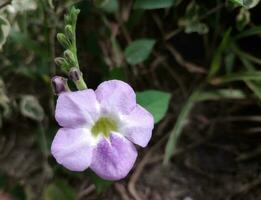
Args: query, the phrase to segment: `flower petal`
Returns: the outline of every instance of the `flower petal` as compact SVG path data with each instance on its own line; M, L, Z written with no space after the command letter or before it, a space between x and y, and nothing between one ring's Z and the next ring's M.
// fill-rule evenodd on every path
M137 152L135 146L121 135L118 133L113 132L110 136L109 140L103 139L99 142L97 146L93 151L93 159L90 168L98 175L104 179L109 180L118 180L124 178L129 172L133 166L137 157Z
M88 168L91 162L92 158L92 153L93 147L95 142L91 135L90 131L87 129L80 128L76 129L65 128L61 128L56 135L52 143L51 150L52 155L53 155L58 163L62 165L66 168L73 171L82 171Z
M152 130L154 126L154 120L152 116L149 112L139 105L137 105L133 111L128 115L122 116L122 120L121 124L122 124L119 132L123 134L126 137L132 142L143 147L146 147L148 143L151 138L152 132Z
M66 92L59 95L57 102L55 114L55 117L60 126L68 128L75 127L79 127L83 125L90 125L92 124L98 119L99 115L99 104L97 100L96 101L96 96L93 90L89 89L86 89L88 90L84 90L75 92Z
M128 114L136 105L136 97L135 93L131 87L126 83L122 81L116 80L109 80L111 81L106 81L100 84L96 90L95 92L97 96L97 99L101 104L103 112L108 113L118 112L122 114Z

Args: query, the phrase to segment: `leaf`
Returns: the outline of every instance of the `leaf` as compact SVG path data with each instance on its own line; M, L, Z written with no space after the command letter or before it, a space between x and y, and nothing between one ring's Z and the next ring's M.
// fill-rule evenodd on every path
M191 95L183 107L179 115L175 125L170 134L167 144L165 148L164 159L164 164L167 164L169 161L176 147L177 141L181 134L190 112L193 107L195 102L198 97L200 91L199 90L195 90Z
M223 38L213 58L210 68L209 72L208 77L209 78L213 77L219 70L221 66L221 60L223 52L224 52L229 44L230 40L229 41L232 28L229 28L225 33Z
M46 58L49 56L49 53L42 45L23 34L19 32L15 31L12 31L10 35L10 39L14 44L18 45L18 44L23 46L25 48L33 52L37 55L41 57Z
M227 52L225 56L224 61L226 72L228 74L232 72L235 64L236 57L234 53L235 52Z
M3 81L0 76L0 119L1 121L3 117L4 118L10 116L11 112L10 100L7 95L6 92L4 81ZM1 128L1 124L0 126Z
M260 82L254 81L245 81L246 85L250 88L255 95L255 96L259 98L260 101L261 99L261 82L259 81Z
M172 6L175 2L175 0L136 0L134 4L134 9L154 9L167 8Z
M244 59L245 59L252 62L257 64L260 65L261 65L261 59L257 57L253 56L253 55L241 50L242 49L239 49L235 44L233 47L233 50L238 56L241 60Z
M5 17L0 16L0 50L1 50L6 41L7 38L10 32L10 24L7 19L3 18Z
M99 4L100 5L97 5L99 8L108 13L114 13L118 11L119 9L119 4L118 0L98 0Z
M200 22L200 17L201 7L193 0L187 5L185 15L184 17L179 19L178 21L178 25L183 29L186 31L184 32L188 34L193 33L204 34L208 33L209 29L209 28L207 25L207 24Z
M15 9L16 10L19 12L22 12L36 10L37 8L37 1L33 0L12 0L12 5Z
M239 31L242 31L250 22L250 11L246 9L243 6L240 10L240 11L236 18L236 26Z
M139 39L141 40L137 40L128 45L124 52L124 55L126 59L129 64L134 65L142 62L146 60L149 56L155 44L155 40L151 39Z
M43 199L46 200L59 200L57 199L66 200L75 200L76 198L75 192L65 181L61 180L58 180L47 186L48 187L44 190L43 195Z
M152 90L146 90L148 91L141 92L137 92L137 102L142 106L145 108L153 115L155 124L156 123L159 122L165 115L167 111L169 104L171 95L168 93L160 91Z
M261 81L245 81L246 85L248 86L251 91L252 89L252 91L259 100L261 100ZM240 59L248 71L253 71L251 72L255 71L255 68L252 62L248 60L243 57L240 57Z
M229 74L222 77L219 77L211 80L211 83L214 84L218 84L230 82L235 81L243 81L256 80L260 81L261 79L261 71L247 71L249 72L233 73Z
M55 9L54 8L53 0L48 0L48 5L49 5L51 9Z
M187 22L185 25L185 33L189 34L191 33L195 33L193 32L200 34L204 34L208 33L209 29L207 25L198 21L194 22L191 22L193 23Z
M118 68L114 68L110 71L109 72L108 77L105 79L110 80L115 79L120 80L124 80L122 81L126 80L126 77L125 72L123 67L119 68L118 66Z
M196 99L196 101L216 100L229 99L242 99L246 98L246 96L242 90L234 89L221 89L217 90L209 91L204 91L200 92L200 93Z
M261 26L257 26L253 27L242 32L235 36L235 39L240 39L242 38L251 36L256 35L260 35L261 33Z
M232 2L238 5L244 6L245 8L249 9L254 7L261 1L259 0L229 0Z
M39 122L43 120L44 116L44 111L39 102L34 96L28 95L24 95L21 100L20 103L20 110L22 114L24 116Z
M108 0L93 0L94 5L98 7L101 7L105 5L110 1Z

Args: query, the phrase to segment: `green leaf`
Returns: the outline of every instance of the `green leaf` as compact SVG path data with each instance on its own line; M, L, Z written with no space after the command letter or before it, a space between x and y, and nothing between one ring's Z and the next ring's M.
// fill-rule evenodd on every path
M246 81L253 80L260 81L261 79L261 71L247 71L249 72L233 73L229 74L224 76L213 79L211 81L212 84L218 84L230 82L235 81Z
M208 33L209 29L209 28L207 25L207 24L201 22L200 19L201 7L195 2L197 1L191 1L187 6L185 14L186 15L178 20L178 24L183 30L184 28L185 33L189 34L195 32L199 34L204 34Z
M261 1L259 0L229 0L232 2L238 5L244 6L244 7L249 9L254 7Z
M14 43L12 44L21 45L25 48L33 52L41 57L43 57L47 58L49 55L48 51L42 45L35 41L25 35L21 33L16 31L12 31L10 34L10 40Z
M134 9L154 9L167 8L172 6L175 2L175 0L136 0L134 4Z
M106 79L109 80L115 79L120 80L124 80L122 81L126 80L126 77L125 72L123 67L119 68L118 66L118 68L114 68L110 71L109 72L109 73Z
M209 78L213 77L219 70L221 66L221 60L223 52L225 51L229 44L231 31L233 29L229 28L225 33L223 38L213 58L210 68L209 72L208 77Z
M6 90L4 82L1 78L0 76L0 119L1 121L3 117L4 118L10 116L11 112L10 100L9 99L6 93ZM1 123L0 126L1 128Z
M39 102L34 96L28 95L24 95L21 100L20 103L20 110L22 115L36 121L42 121L44 117L44 111Z
M173 154L176 147L177 142L187 121L187 119L191 110L193 107L200 92L199 90L195 90L191 95L183 107L179 115L175 125L170 134L167 144L165 148L164 160L164 164L167 164Z
M196 101L216 100L229 99L242 99L246 98L246 96L242 90L234 89L221 89L217 90L209 91L204 91L200 92L200 93L196 99Z
M236 26L239 31L241 31L249 24L251 20L250 19L250 11L246 9L243 6L240 10L240 11L236 18Z
M12 5L15 9L16 10L19 12L22 12L36 10L37 8L37 1L33 0L12 0Z
M202 23L198 21L194 22L189 23L191 22L189 22L185 23L185 33L189 34L192 33L196 32L196 33L200 34L204 35L202 34L207 34L209 30L208 26L204 23Z
M235 39L239 39L247 37L256 35L260 35L261 33L261 26L257 26L253 27L242 32L237 35L236 35Z
M65 181L61 180L58 180L47 186L48 187L44 190L43 195L43 199L46 200L59 200L57 199L66 200L75 200L76 198L75 192Z
M105 5L110 1L108 0L93 0L94 5L98 7L100 7Z
M261 99L261 81L245 81L246 85L250 88L257 98L259 98L260 101Z
M119 9L119 4L118 0L98 0L100 4L98 7L104 11L108 13L114 13L118 11Z
M236 58L235 54L233 53L235 52L229 52L231 51L227 52L225 56L224 61L226 72L228 74L232 72L235 64Z
M253 54L246 53L248 52L243 51L236 46L234 44L233 49L234 53L236 53L241 60L244 59L250 61L259 65L261 65L261 59L252 55Z
M10 24L7 19L3 18L5 17L0 16L0 49L1 51L2 47L5 43L10 31Z
M124 52L124 55L126 59L129 64L134 65L142 62L146 60L149 56L152 50L155 43L155 40L151 39L139 39L141 40L137 40L128 45Z
M160 91L152 90L146 90L148 91L141 92L137 92L137 102L142 106L145 108L153 115L155 124L156 123L159 122L165 115L167 111L169 104L171 95L168 93Z
M260 102L261 98L261 81L245 81L246 84L249 88L259 100ZM240 57L240 59L244 65L247 70L251 72L255 71L255 67L252 62L248 60L243 57Z

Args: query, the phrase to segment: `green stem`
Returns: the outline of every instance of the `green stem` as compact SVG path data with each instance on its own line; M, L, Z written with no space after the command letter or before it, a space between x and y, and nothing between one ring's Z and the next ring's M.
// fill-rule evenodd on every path
M74 82L78 90L82 90L87 89L87 86L82 76L81 76L79 80L75 81Z
M76 63L76 67L79 68L79 63L77 55L77 50L76 35L76 30L77 18L77 16L75 20L72 24L73 33L73 37L72 46L70 50L73 52L75 59Z

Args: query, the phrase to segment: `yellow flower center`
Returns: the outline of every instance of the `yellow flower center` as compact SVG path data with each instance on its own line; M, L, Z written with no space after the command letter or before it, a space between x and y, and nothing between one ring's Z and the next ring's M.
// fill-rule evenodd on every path
M96 122L92 128L91 130L92 134L92 135L97 136L100 134L103 134L104 137L109 137L111 131L117 131L118 127L117 128L117 124L113 119L106 117L102 117L97 121Z

